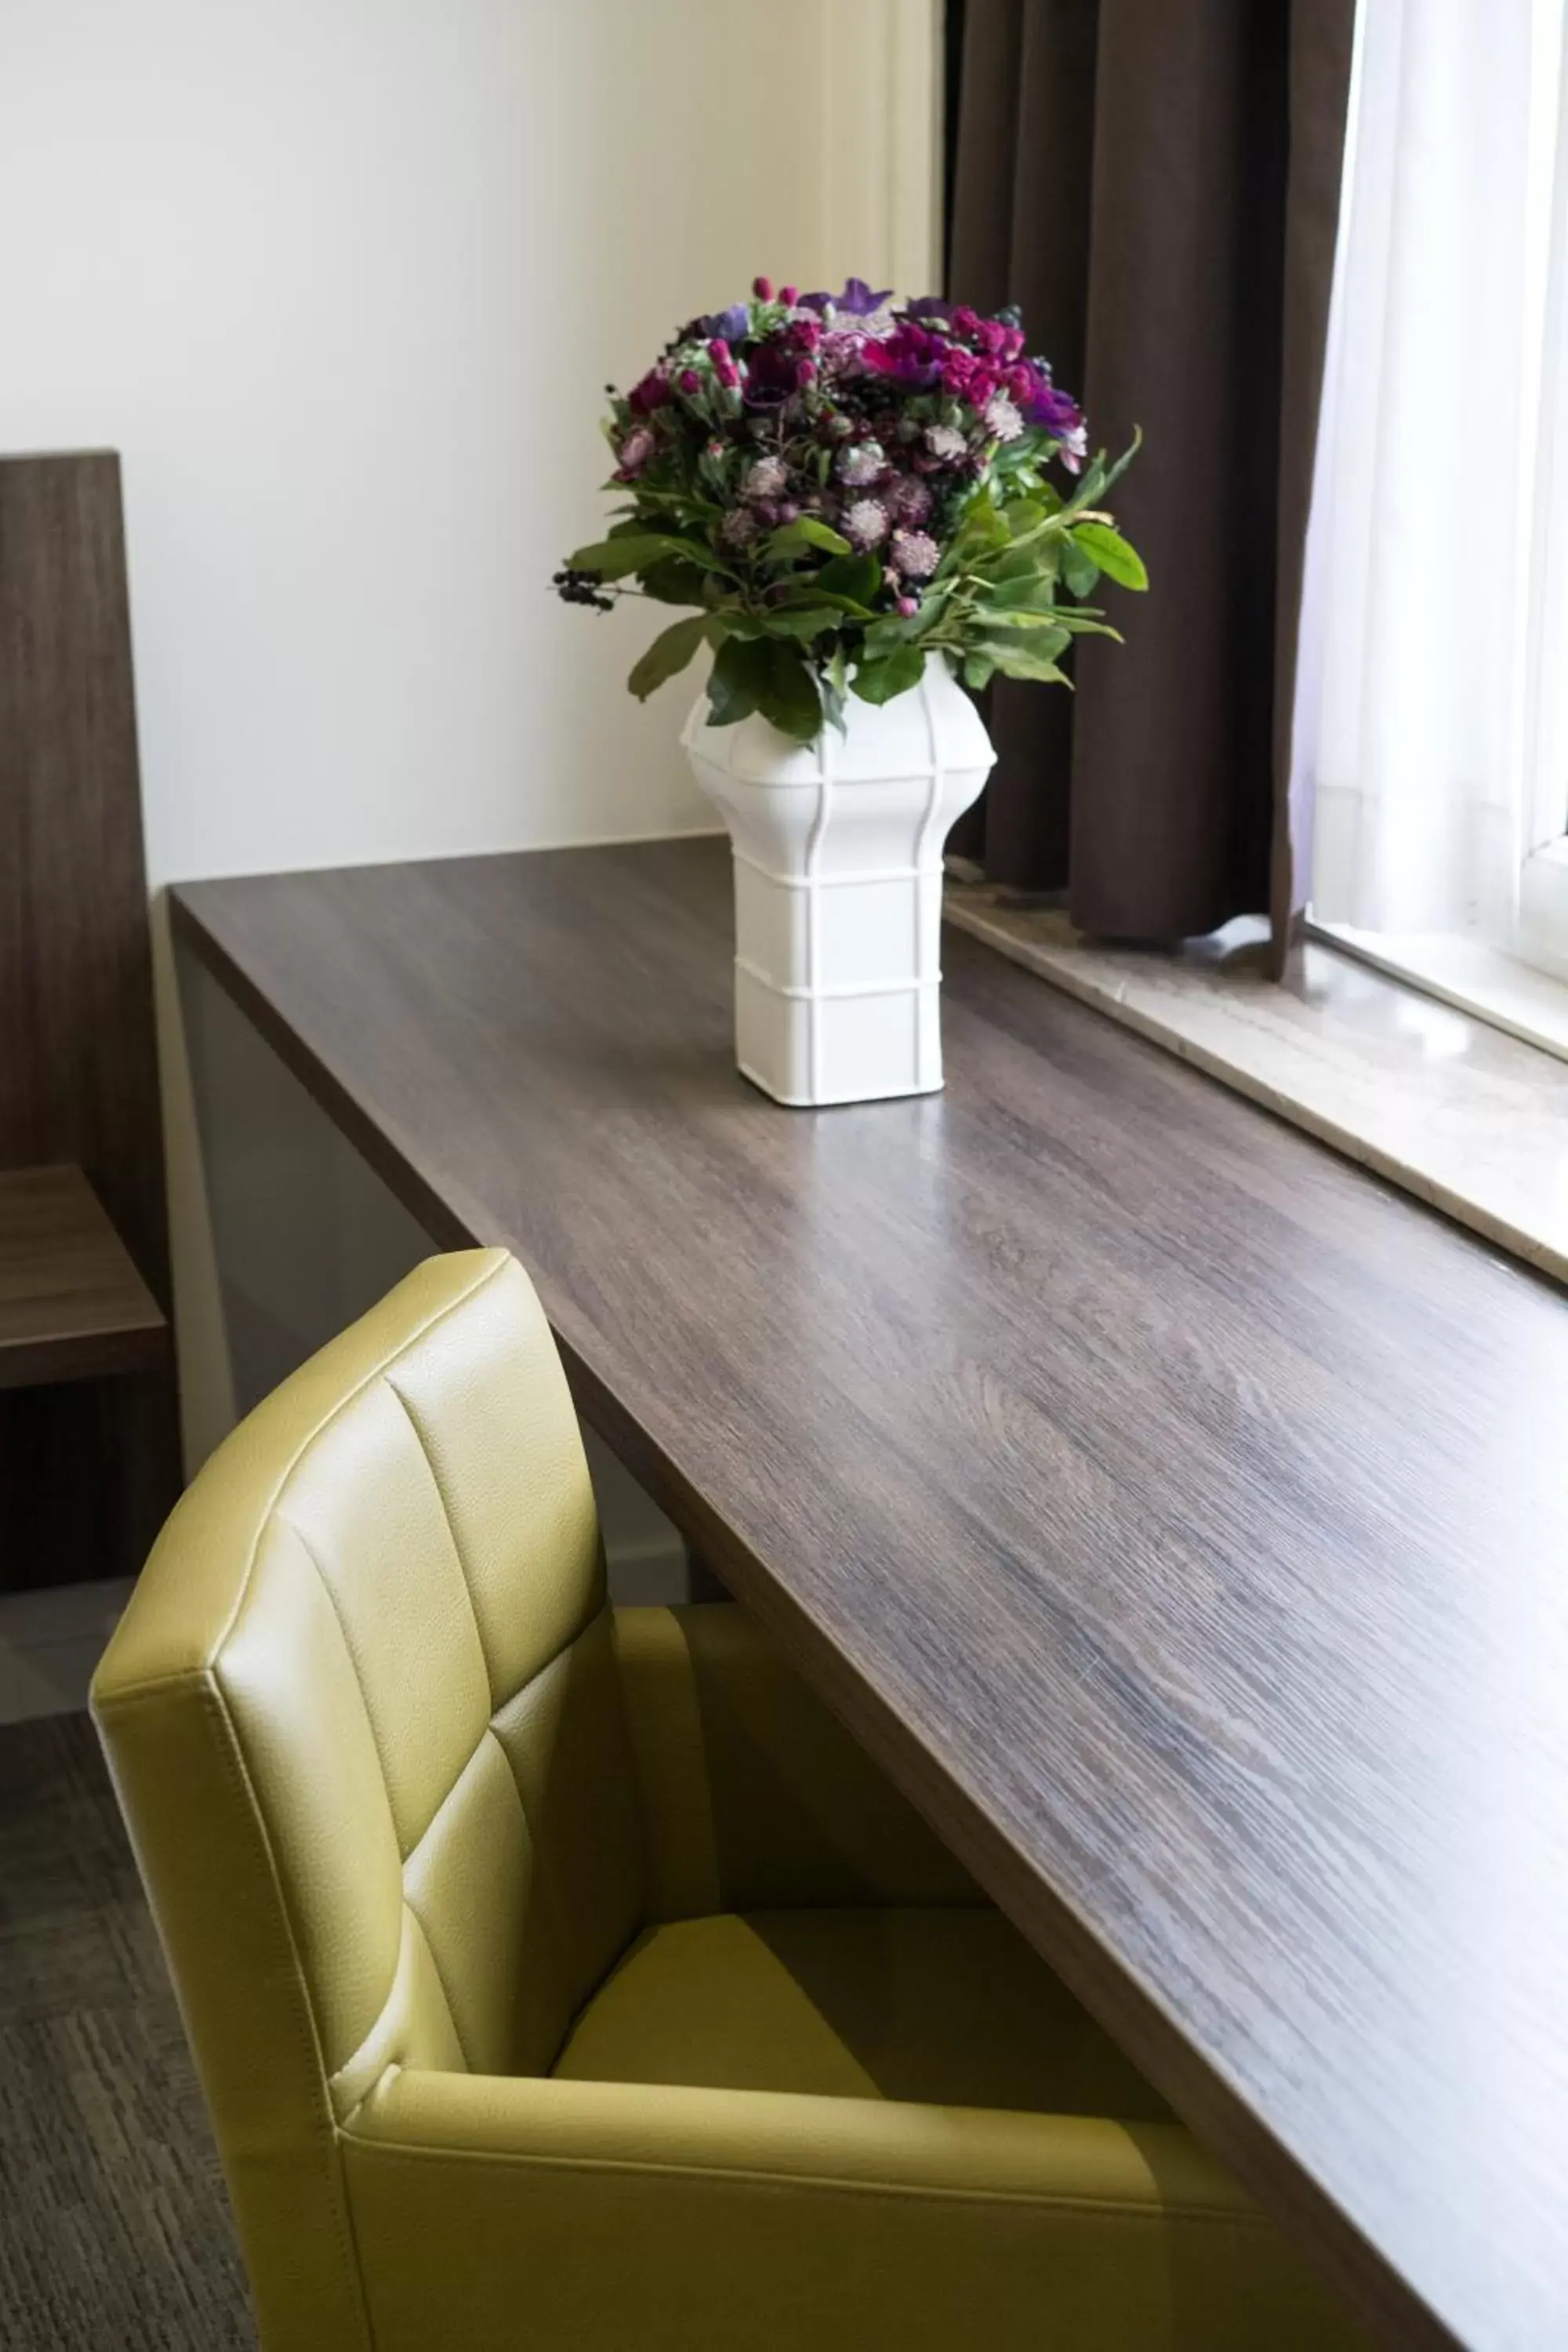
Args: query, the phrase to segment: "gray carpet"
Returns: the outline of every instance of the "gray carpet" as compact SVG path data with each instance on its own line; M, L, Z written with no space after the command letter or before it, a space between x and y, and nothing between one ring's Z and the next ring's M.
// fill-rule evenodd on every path
M0 2344L6 2352L255 2352L242 2268L212 2140L156 1940L89 1721L82 1715L0 1727Z

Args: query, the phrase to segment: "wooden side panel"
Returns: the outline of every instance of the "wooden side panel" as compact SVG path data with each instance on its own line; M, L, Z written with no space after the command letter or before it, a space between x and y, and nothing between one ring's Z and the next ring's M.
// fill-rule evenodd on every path
M168 1243L119 462L110 452L0 460L0 1168L75 1160L83 1168L162 1307L169 1308ZM173 1363L150 1372L0 1399L0 1588L128 1571L138 1564L179 1483Z

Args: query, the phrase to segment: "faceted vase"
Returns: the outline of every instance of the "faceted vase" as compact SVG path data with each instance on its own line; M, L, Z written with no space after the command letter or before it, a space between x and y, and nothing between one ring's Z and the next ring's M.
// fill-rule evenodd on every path
M929 655L920 685L879 708L849 695L846 733L827 726L809 746L794 742L758 714L721 730L707 725L707 697L699 698L681 737L700 784L719 807L731 839L735 890L735 1041L740 1071L779 1103L805 1108L931 1092L942 1087L939 965L942 845L952 823L976 799L995 757L980 715L940 654Z

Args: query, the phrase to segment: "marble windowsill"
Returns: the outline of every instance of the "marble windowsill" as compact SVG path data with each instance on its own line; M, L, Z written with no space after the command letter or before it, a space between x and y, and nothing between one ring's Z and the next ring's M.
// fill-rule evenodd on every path
M1557 1279L1568 1282L1568 1063L1317 941L1306 945L1294 980L1277 986L1263 971L1261 924L1241 921L1178 952L1087 944L1059 911L985 884L949 883L945 919L1241 1091Z

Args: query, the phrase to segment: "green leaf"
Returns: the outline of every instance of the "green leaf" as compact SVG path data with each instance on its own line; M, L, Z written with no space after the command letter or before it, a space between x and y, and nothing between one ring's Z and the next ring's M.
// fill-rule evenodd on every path
M1046 520L1049 510L1043 500L1025 498L1011 501L1003 509L1002 517L1011 537L1016 539Z
M1141 426L1135 426L1132 441L1127 450L1109 468L1104 467L1104 457L1101 452L1100 462L1103 471L1097 496L1101 497L1122 477L1140 451L1143 438Z
M771 682L773 646L764 638L738 638L728 635L719 649L709 678L709 723L719 728L736 723L759 709Z
M824 592L830 597L846 597L865 609L870 606L882 583L882 565L875 556L846 554L829 561L809 583L813 593Z
M916 646L902 646L874 660L860 664L852 681L855 695L873 705L880 705L918 685L924 671L924 655Z
M1003 673L1012 677L1039 682L1071 684L1049 653L1037 649L1034 633L1019 632L1016 635L999 633L986 636L979 649Z
M1056 609L1046 609L1042 612L991 612L984 604L975 608L975 623L987 633L996 630L1032 630L1036 640L1052 635L1059 629L1064 642L1068 639L1068 632L1056 615Z
M1008 609L1045 609L1050 605L1052 583L1032 566L1027 572L988 584L987 599L990 605Z
M831 607L837 614L846 614L868 622L875 617L870 607L849 597L825 591L820 587L818 580L803 575L798 583L779 604L769 606L771 611Z
M1069 592L1076 597L1083 597L1092 591L1100 576L1099 567L1085 550L1079 548L1075 535L1068 539L1062 549L1062 573Z
M1121 534L1108 523L1084 522L1074 527L1072 541L1110 578L1127 588L1141 591L1148 588L1148 575L1142 559Z
M824 605L801 607L792 605L772 607L757 617L767 634L801 639L809 639L839 625L842 615L837 608Z
M613 538L581 548L567 559L570 569L595 573L605 579L617 579L647 570L665 557L691 558L692 543L669 535L644 535Z
M846 650L841 640L836 645L820 679L825 713L828 721L842 733L846 731L847 684Z
M773 531L766 543L764 553L769 562L790 560L811 550L824 551L835 556L845 556L851 552L851 543L838 532L814 517L805 516Z
M864 632L864 642L867 654L870 658L879 658L891 650L910 643L916 633L920 616L882 615L872 621Z
M972 653L965 657L962 672L963 683L973 691L981 691L989 685L994 673L995 665L990 658L983 655Z
M628 677L628 689L640 700L646 700L659 686L686 667L701 646L722 625L717 616L703 613L671 625L656 638L635 665Z
M669 557L653 565L642 574L642 589L648 597L668 604L700 605L706 604L706 592L710 577L698 563Z
M810 742L818 735L823 724L823 706L816 678L794 645L776 639L765 647L771 657L770 673L764 690L758 695L758 709L782 732L798 741Z
M1025 547L1013 547L976 569L987 582L997 583L1023 578L1047 580L1052 576L1049 551L1037 543Z

